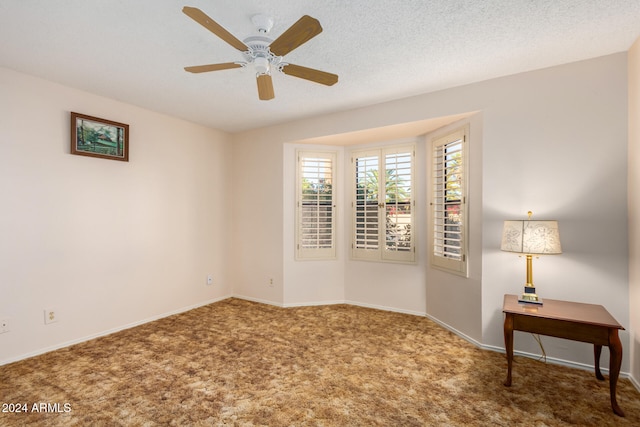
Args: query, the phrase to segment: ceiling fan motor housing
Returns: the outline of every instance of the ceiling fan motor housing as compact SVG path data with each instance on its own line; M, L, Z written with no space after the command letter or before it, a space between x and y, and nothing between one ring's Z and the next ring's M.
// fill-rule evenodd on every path
M252 36L242 40L249 49L243 53L247 63L253 63L258 75L269 74L272 66L278 70L283 58L275 55L270 51L269 46L273 40L271 38L264 36Z

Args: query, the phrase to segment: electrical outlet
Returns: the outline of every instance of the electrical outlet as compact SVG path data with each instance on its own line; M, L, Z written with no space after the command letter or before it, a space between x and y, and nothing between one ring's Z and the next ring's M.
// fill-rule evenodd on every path
M274 282L273 278L270 278L269 281L269 287L274 287Z
M4 319L0 320L0 333L10 332L9 322L9 319Z
M207 277L207 285L212 285L213 283L213 277L210 273Z
M53 309L45 309L44 312L44 320L45 324L47 324L54 323L58 321L58 314L57 310Z

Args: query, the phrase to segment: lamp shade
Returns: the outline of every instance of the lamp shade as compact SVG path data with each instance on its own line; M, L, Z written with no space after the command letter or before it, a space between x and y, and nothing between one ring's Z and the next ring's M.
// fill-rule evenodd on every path
M562 253L558 224L555 220L508 220L504 222L501 246L501 250L511 252L534 255L551 254L558 254Z

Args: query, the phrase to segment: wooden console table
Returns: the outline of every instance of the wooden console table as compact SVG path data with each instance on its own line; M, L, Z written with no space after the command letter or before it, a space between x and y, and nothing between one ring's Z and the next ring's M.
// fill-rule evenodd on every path
M624 329L603 306L547 299L543 301L544 305L540 305L519 303L517 295L504 295L503 311L505 315L504 328L504 335L508 366L507 378L503 384L508 387L512 384L513 343L513 330L521 331L590 343L594 344L595 374L599 380L604 380L599 365L602 346L607 345L610 351L609 377L611 405L614 413L620 416L625 416L616 399L616 388L622 360L622 346L617 332Z

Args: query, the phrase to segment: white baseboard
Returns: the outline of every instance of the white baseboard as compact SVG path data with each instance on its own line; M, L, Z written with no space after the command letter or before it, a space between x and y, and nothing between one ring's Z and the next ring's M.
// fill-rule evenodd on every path
M345 300L335 300L333 301L323 301L309 302L287 303L286 303L282 306L286 308L293 307L300 307L315 306L332 305L345 304Z
M104 336L117 332L135 327L157 320L177 314L192 310L200 307L230 298L232 296L224 296L177 309L128 324L97 333L80 338L60 343L53 346L43 348L38 350L0 361L0 366L12 363L29 358L64 348Z
M548 363L567 367L589 371L593 371L594 367L593 365L582 363L546 356L546 357L540 354L518 351L514 350L514 355L525 357L537 360L541 360ZM506 353L506 350L502 347L486 345L482 345L481 348L484 349L502 353ZM602 374L608 374L609 369L605 367L601 367ZM629 378L628 373L620 372L620 377L625 378Z
M419 316L424 317L426 314L423 312L401 309L390 307L359 302L346 300L343 303L356 306L381 310L386 311Z
M235 294L230 297L249 301L264 304L280 307L284 307L284 305L283 304L278 302L260 299L237 294Z
M629 375L628 378L637 390L640 392L640 383L631 375Z
M344 300L314 301L307 302L287 303L282 303L245 296L236 294L232 297L244 300L271 305L284 308L295 307L315 306L332 305L344 304L387 311L424 317L426 313L422 312L401 309L385 306L371 304L354 301Z
M436 318L428 314L425 315L425 316L442 327L448 330L468 342L480 348L484 348L482 344L476 340L465 334L452 327Z

